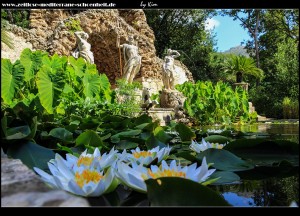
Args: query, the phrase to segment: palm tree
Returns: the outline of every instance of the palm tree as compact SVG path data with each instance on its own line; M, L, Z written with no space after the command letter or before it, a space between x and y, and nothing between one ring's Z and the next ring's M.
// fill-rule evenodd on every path
M255 77L259 79L260 80L262 80L264 76L264 72L259 68L257 68L255 63L253 59L243 56L232 56L224 63L224 67L223 67L225 72L236 76L236 81L237 83L241 83L243 80L243 75L250 75Z

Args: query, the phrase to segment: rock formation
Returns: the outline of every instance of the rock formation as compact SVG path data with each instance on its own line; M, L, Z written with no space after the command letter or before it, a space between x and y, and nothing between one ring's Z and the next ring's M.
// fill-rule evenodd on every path
M116 45L117 34L120 34L120 44L124 43L129 34L138 35L138 41L139 53L142 57L142 65L140 71L135 78L135 80L142 82L143 86L154 88L153 92L158 92L161 88L162 84L161 80L162 72L162 60L157 57L154 42L155 38L154 33L147 23L146 17L142 9L123 10L111 9L96 9L84 10L76 14L72 15L69 10L58 10L33 9L30 14L30 29L25 30L15 26L11 27L11 31L18 36L22 36L26 41L31 43L34 49L40 49L45 50L52 54L56 53L60 55L71 55L72 51L76 48L76 39L73 33L72 22L80 23L81 29L90 35L88 41L92 46L91 50L94 55L95 63L99 72L107 75L112 85L114 86L115 80L121 77L120 70L120 60L119 51ZM191 73L178 60L175 64L183 69L188 78L192 81Z
M1 147L1 207L42 207L49 206L64 207L88 207L90 206L87 200L81 197L76 196L61 190L52 189L47 186L35 173L26 166L18 159L9 159L3 152Z

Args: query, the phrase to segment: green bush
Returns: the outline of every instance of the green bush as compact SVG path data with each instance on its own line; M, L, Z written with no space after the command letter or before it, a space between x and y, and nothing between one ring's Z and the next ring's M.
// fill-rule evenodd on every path
M82 31L82 29L80 25L80 20L76 20L71 18L71 19L68 20L65 24L66 28L67 26L69 30L72 34L73 33L77 31Z
M208 81L204 82L198 81L194 84L187 82L181 85L177 85L176 88L184 94L187 98L184 103L184 107L187 111L189 115L195 119L198 123L202 125L219 123L228 124L235 122L238 118L240 123L246 122L250 120L248 98L248 94L240 87L236 87L234 91L231 86L226 83L221 82L217 82L215 85L211 82ZM257 116L252 115L253 119Z
M127 81L123 79L120 79L116 81L117 88L113 91L115 96L112 104L110 104L109 108L113 115L122 115L132 117L136 116L141 110L140 105L141 100L140 96L142 95L137 95L137 90L140 90L142 87L140 83L138 82L132 82L131 84L127 83Z
M283 100L282 104L283 116L286 119L294 119L292 118L298 119L299 117L299 102L297 101L292 101L290 98L286 97Z

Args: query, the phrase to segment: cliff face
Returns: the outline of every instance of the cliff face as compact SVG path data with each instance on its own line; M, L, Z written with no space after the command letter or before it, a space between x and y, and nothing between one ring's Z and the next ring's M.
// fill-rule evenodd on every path
M13 32L18 35L23 37L32 44L34 49L42 49L47 51L51 54L56 53L60 55L70 55L76 49L76 39L74 35L71 31L70 23L74 20L80 23L81 28L90 35L88 41L91 45L91 50L94 55L95 63L99 72L107 75L112 85L114 85L116 79L121 78L120 69L120 54L119 50L116 46L116 40L118 35L120 35L120 44L125 43L128 36L133 35L137 37L139 53L142 57L142 64L140 72L136 76L135 80L139 80L143 83L152 80L151 82L161 82L162 72L162 60L157 57L154 45L155 36L151 28L148 26L144 12L141 10L92 9L83 11L72 16L69 11L63 10L32 10L30 16L30 30L23 30L17 27L13 28ZM190 73L186 67L177 63L176 65L182 68L185 72L188 78L192 78ZM124 61L121 54L121 61L124 66Z

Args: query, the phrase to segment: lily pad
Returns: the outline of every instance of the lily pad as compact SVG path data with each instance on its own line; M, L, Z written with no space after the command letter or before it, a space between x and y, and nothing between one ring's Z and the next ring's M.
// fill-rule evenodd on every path
M186 141L190 141L196 138L196 134L187 126L181 123L180 123L175 126L176 131L178 132L180 137L183 142Z
M116 149L122 150L125 149L129 149L136 148L138 145L138 143L133 142L126 140L122 140L117 144L116 145Z
M56 128L52 129L49 133L49 135L56 138L66 142L72 142L73 140L73 134L69 131L64 128Z
M155 128L154 132L153 132L155 137L160 141L164 143L167 143L173 138L167 134L162 127L158 126L160 127Z
M9 140L23 139L29 136L31 132L31 130L29 126L27 125L23 126L20 126L7 129L6 134L7 132L7 136L5 137L8 141Z
M7 152L8 156L9 156L15 159L19 159L27 166L31 169L34 167L37 167L45 171L49 171L48 165L46 164L50 161L49 160L54 158L55 156L54 152L51 150L47 148L41 146L35 143L28 141L29 142L20 143L12 145L10 145Z
M206 136L205 141L212 143L215 143L224 144L230 141L230 139L224 136L218 135L212 135L207 137Z
M101 138L95 131L89 130L79 135L76 140L76 146L83 145L87 146L102 147L103 145L102 139Z
M236 174L234 172L226 171L215 171L210 177L210 179L218 178L217 180L212 183L212 185L216 185L231 184L235 183L239 181L240 181L240 177Z
M166 144L159 141L154 135L155 134L151 134L149 138L146 141L146 146L148 150L149 150L158 146L160 146L160 148L166 147L167 146Z
M152 206L230 206L225 199L213 190L209 188L191 180L177 177L163 177L161 178L153 179L149 179L145 181L147 188L147 192L148 198Z
M196 157L198 161L202 161L203 157L207 157L206 158L207 163L213 163L213 165L212 166L219 170L228 171L240 171L252 169L254 168L254 165L250 163L243 160L230 152L223 149L216 149L210 148L196 155Z
M114 143L118 143L120 141L120 137L131 137L139 135L142 131L140 130L127 130L129 131L124 131L116 134L112 136L111 137L111 141Z
M282 161L288 161L295 166L299 166L299 145L293 142L285 140L279 140L257 139L240 139L242 140L237 140L230 143L223 148L229 150L233 153L242 158L246 159L251 162L258 166L273 166L273 164L279 163Z

